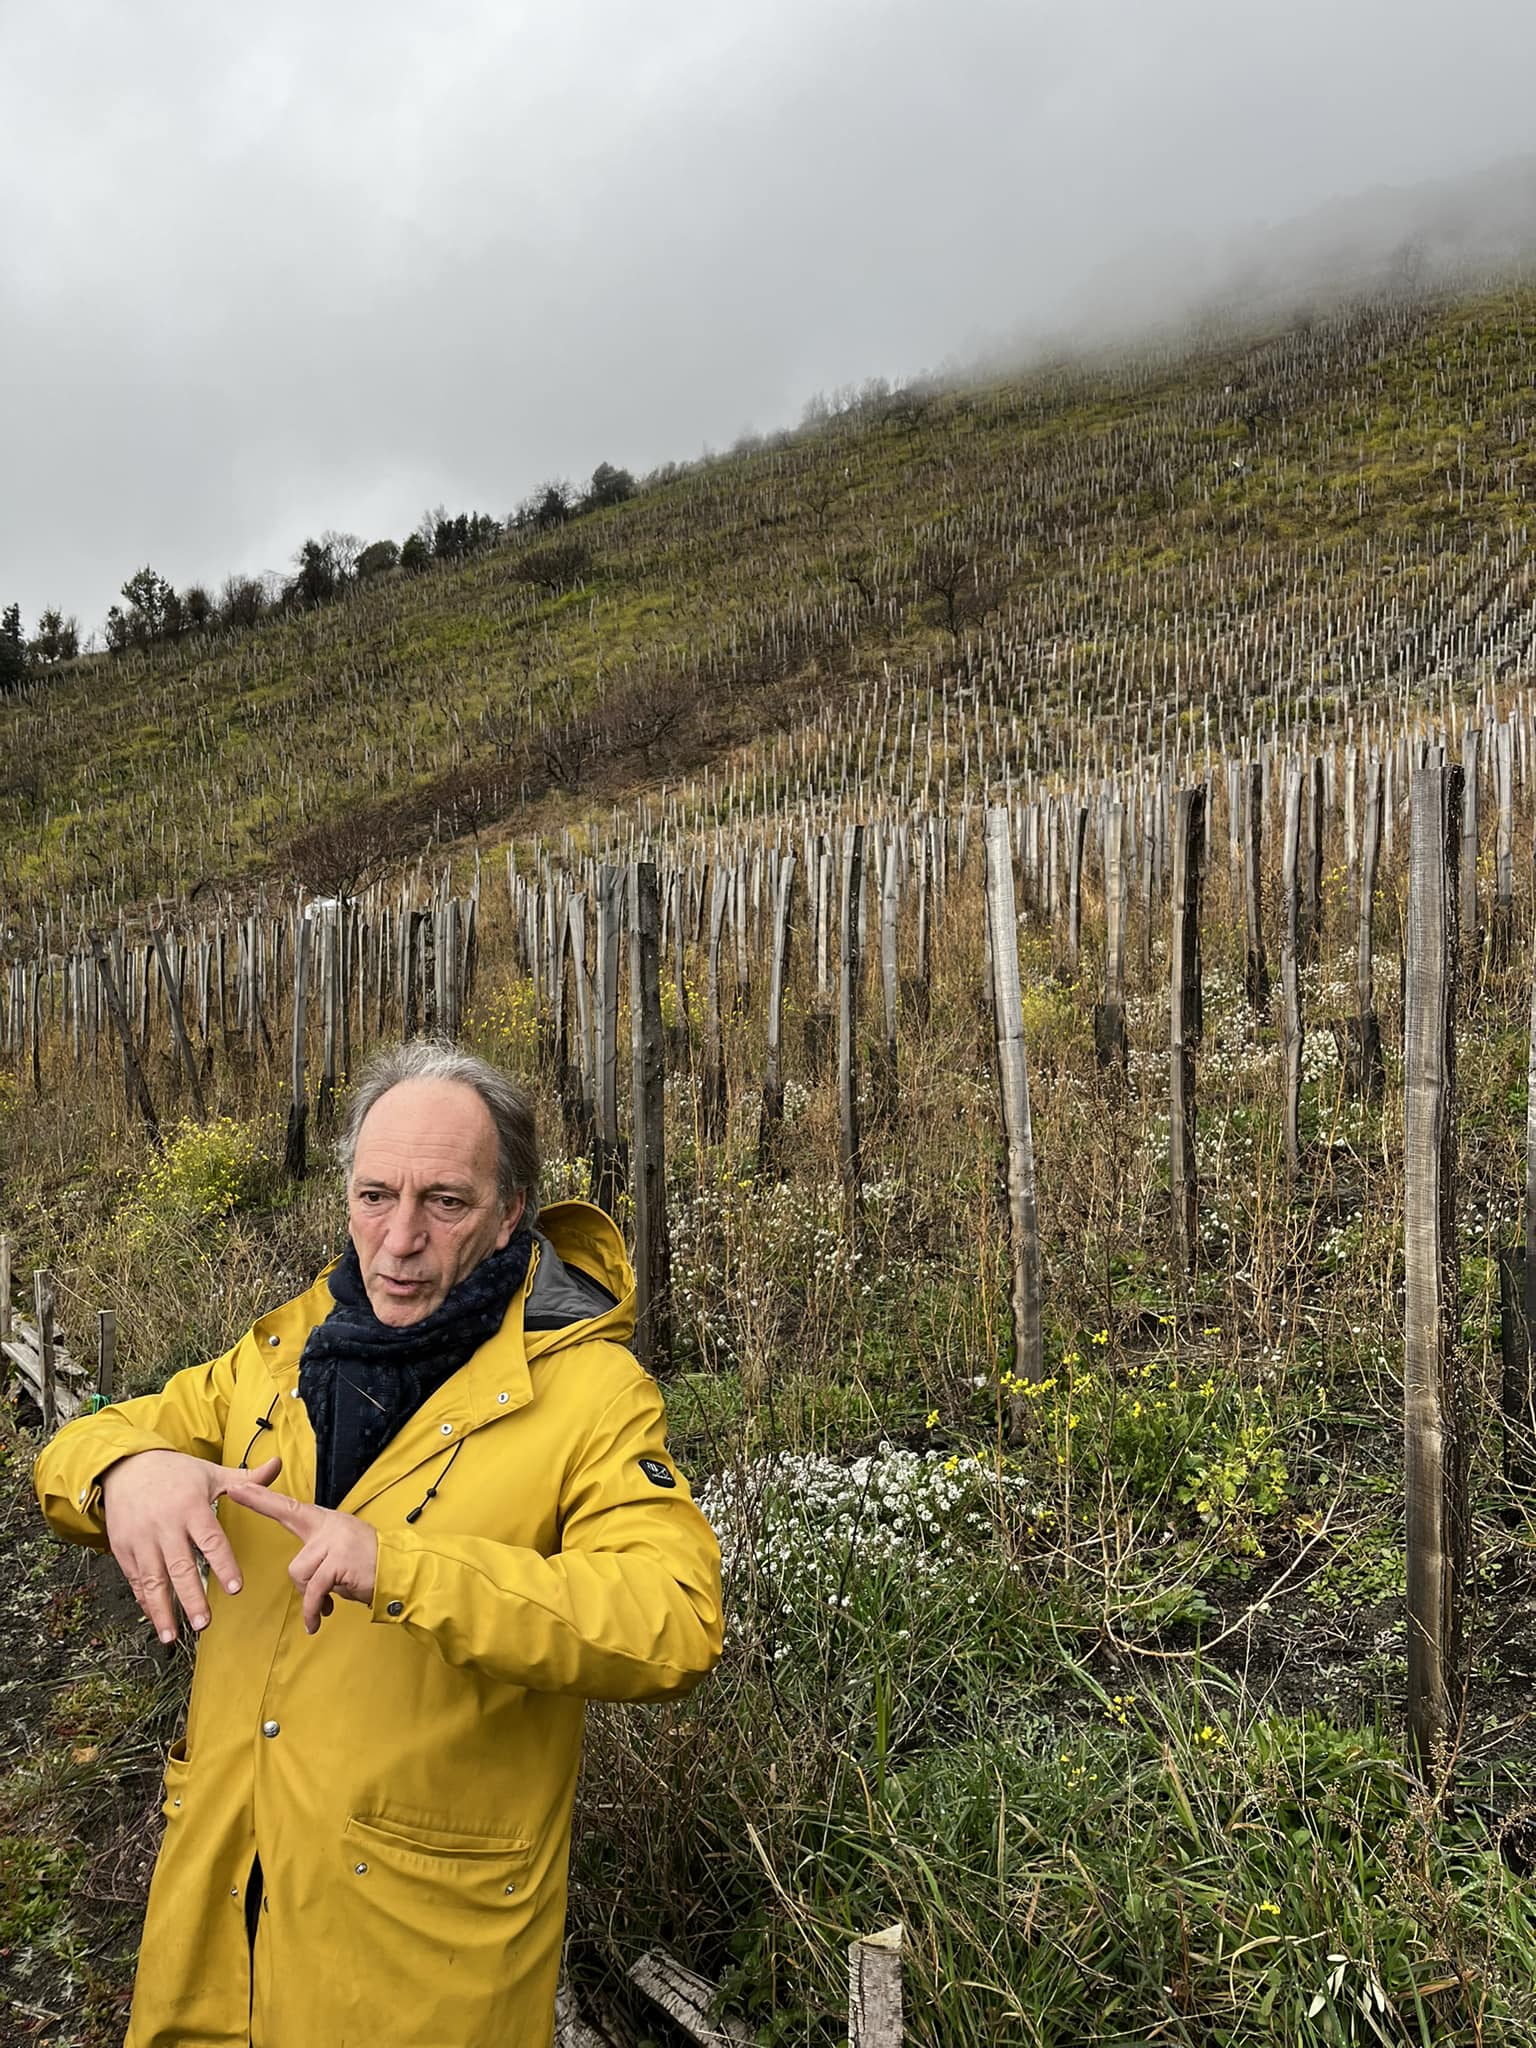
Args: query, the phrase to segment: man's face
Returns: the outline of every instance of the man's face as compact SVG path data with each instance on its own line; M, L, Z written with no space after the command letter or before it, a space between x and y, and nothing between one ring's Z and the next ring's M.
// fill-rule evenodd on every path
M348 1191L350 1229L369 1302L381 1323L402 1328L422 1321L441 1304L451 1289L488 1255L506 1245L525 1207L521 1192L504 1208L497 1195L497 1143L491 1116L473 1088L453 1081L411 1080L391 1088L367 1113L359 1133Z

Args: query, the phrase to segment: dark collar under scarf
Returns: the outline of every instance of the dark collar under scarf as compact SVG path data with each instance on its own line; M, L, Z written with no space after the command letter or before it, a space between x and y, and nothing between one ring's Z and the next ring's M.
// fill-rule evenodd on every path
M417 1410L499 1330L512 1300L526 1278L533 1245L532 1229L522 1224L501 1250L491 1253L466 1275L428 1317L401 1328L381 1323L369 1303L356 1250L351 1243L327 1281L335 1306L309 1334L300 1360L299 1389L316 1436L316 1503L334 1508Z

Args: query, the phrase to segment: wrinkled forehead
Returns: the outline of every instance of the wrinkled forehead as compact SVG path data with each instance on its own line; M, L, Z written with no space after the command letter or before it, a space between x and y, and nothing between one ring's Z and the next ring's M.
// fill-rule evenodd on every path
M408 1080L388 1090L370 1107L358 1131L353 1171L355 1179L385 1167L397 1170L404 1166L495 1180L497 1163L496 1131L489 1111L475 1089L454 1080Z

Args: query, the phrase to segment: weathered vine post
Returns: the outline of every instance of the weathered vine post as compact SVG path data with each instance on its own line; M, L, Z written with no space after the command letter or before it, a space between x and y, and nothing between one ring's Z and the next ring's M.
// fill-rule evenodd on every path
M114 1400L116 1377L116 1313L110 1309L100 1309L98 1313L97 1375L95 1392L97 1405L108 1405Z
M1514 748L1513 719L1501 722L1495 729L1495 780L1497 811L1495 846L1495 898L1493 918L1490 930L1492 961L1500 967L1508 961L1513 936Z
M1125 817L1124 806L1118 802L1109 805L1105 826L1104 875L1105 923L1105 976L1103 1001L1094 1008L1095 1053L1099 1066L1125 1065L1128 1057L1124 1005L1124 975L1126 878L1123 846Z
M1005 1144L1005 1178L1009 1213L1010 1303L1013 1343L1012 1371L1015 1379L1031 1386L1042 1380L1041 1273L1037 1196L1018 959L1018 937L1008 813L1002 805L988 809L985 830L987 944L999 1089ZM1020 1435L1028 1410L1028 1398L1014 1393L1009 1402L1010 1434Z
M1474 966L1481 951L1477 870L1480 849L1478 796L1481 732L1477 725L1469 721L1463 732L1462 755L1462 806L1459 869L1459 938L1469 968Z
M898 1071L899 983L898 970L898 929L900 898L900 848L894 832L885 845L881 878L880 949L884 1032L882 1072L880 1076L879 1097L883 1107L889 1108L896 1100Z
M1170 964L1170 1185L1172 1232L1171 1279L1193 1273L1199 1250L1195 1059L1202 1028L1200 920L1205 831L1205 791L1197 786L1176 792L1172 841L1172 883L1173 925Z
M154 1105L138 1058L132 1026L112 966L111 953L98 941L96 957L101 986L111 1019L119 1037L123 1059L125 1090L129 1107L138 1107L152 1144L159 1144L159 1125Z
M52 1438L58 1426L55 1315L56 1291L52 1273L46 1269L36 1269L34 1273L34 1310L37 1328L41 1419L44 1439Z
M1502 1381L1503 1475L1514 1496L1527 1495L1536 1487L1536 1381L1532 1372L1532 1334L1536 1329L1536 978L1533 974L1528 1037L1526 1147L1523 1243L1499 1253ZM1518 1523L1526 1509L1517 1497L1505 1506L1506 1519Z
M1379 1022L1374 1003L1374 905L1377 867L1382 844L1383 824L1383 769L1380 754L1372 749L1367 761L1365 777L1366 803L1360 853L1356 977L1358 1040L1358 1068L1352 1075L1346 1064L1346 1079L1352 1081L1363 1097L1379 1102L1385 1085Z
M1292 761L1286 771L1282 881L1281 983L1282 987L1282 1036L1286 1080L1283 1125L1287 1165L1293 1178L1300 1170L1299 1118L1304 1038L1299 991L1300 909L1300 833L1303 772L1300 763Z
M859 941L859 913L863 889L864 826L855 822L844 828L839 945L838 1049L839 1154L849 1234L856 1238L862 1227L862 1139L859 1114L857 1037L863 961Z
M1263 765L1260 759L1249 763L1244 838L1244 894L1247 940L1246 967L1246 985L1249 1004L1255 1012L1262 1012L1267 1006L1270 992L1270 978L1264 950L1262 924Z
M198 1121L207 1122L207 1113L197 1063L186 1028L180 995L178 966L172 960L165 934L157 927L150 932L178 1058L186 1075Z
M295 920L294 960L294 988L291 1033L290 1103L285 1144L284 1169L288 1179L302 1180L307 1174L307 1132L308 1110L305 1062L311 926L305 907L300 905Z
M1068 852L1068 967L1070 975L1075 979L1079 966L1081 938L1082 875L1089 810L1087 804L1074 802L1071 819L1071 834Z
M655 863L638 861L630 870L630 981L633 1096L633 1184L637 1278L635 1354L654 1374L664 1371L671 1361L670 1247L667 1216L664 1135L664 1038L660 998L659 896Z
M1303 920L1300 933L1300 951L1306 962L1315 964L1320 957L1323 919L1323 871L1325 820L1324 764L1321 755L1313 753L1308 766L1307 795L1307 837Z
M1455 1006L1457 971L1457 850L1461 832L1462 771L1440 757L1413 772L1410 801L1410 854L1405 979L1405 1339L1404 1378L1409 1732L1415 1757L1427 1773L1451 1730L1461 1654L1461 1594L1467 1559L1466 1494L1467 1437L1457 1348L1458 1264L1455 1228Z
M854 1940L849 1946L849 1987L848 2020L849 2048L902 2048L904 2029L902 1964L904 1925L899 1922L871 1936Z
M707 1141L718 1142L724 1136L727 1108L727 1084L721 992L721 968L725 925L731 904L732 872L723 862L717 861L712 870L709 940L707 957L705 1043L699 1095L702 1132Z
M624 878L622 869L606 865L599 869L597 887L596 995L597 1027L596 1119L592 1175L593 1199L612 1217L616 1212L618 1197L626 1182L627 1166L618 1126L618 1041L620 929Z
M758 1148L758 1171L768 1173L776 1170L784 1109L782 1033L785 988L789 967L793 912L793 887L797 857L788 850L779 861L774 898L765 1059Z

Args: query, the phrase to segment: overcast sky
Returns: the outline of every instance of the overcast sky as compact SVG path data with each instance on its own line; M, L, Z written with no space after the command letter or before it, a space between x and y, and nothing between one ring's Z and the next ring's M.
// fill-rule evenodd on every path
M61 605L96 630L123 579L146 560L177 584L287 566L301 539L328 527L400 538L431 504L503 514L548 475L583 479L600 459L642 469L796 419L813 390L965 360L1009 337L1161 311L1272 245L1288 263L1345 217L1391 243L1432 186L1526 159L1535 146L1536 6L1532 0L646 0L0 0L0 601ZM1498 177L1439 232L1479 234L1512 181Z

